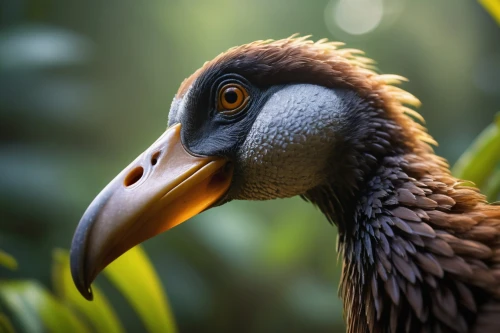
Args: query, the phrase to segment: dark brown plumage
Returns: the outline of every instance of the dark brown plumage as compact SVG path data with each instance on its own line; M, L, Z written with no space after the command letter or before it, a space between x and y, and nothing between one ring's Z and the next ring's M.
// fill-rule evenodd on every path
M352 90L362 99L355 105L358 111L349 113L336 134L336 146L328 158L325 181L299 194L320 208L326 217L339 228L338 248L343 258L342 280L339 291L344 304L344 312L348 333L379 332L430 332L489 333L500 332L500 206L489 205L476 188L452 176L446 161L435 155L431 146L436 143L419 122L422 117L411 108L419 105L419 101L409 93L395 86L405 80L401 76L376 74L370 59L360 56L361 51L339 48L342 43L329 43L324 40L314 43L306 38L291 38L277 41L260 41L234 48L208 62L181 85L175 100L180 100L205 73L235 72L258 86L266 86L302 83ZM243 179L229 189L229 195L236 199L265 199L290 196L296 193L270 189L257 191ZM235 177L247 171L235 165Z

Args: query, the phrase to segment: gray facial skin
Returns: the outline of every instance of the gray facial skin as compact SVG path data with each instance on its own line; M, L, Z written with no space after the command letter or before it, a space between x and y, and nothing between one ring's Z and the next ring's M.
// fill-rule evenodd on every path
M290 197L304 193L324 182L328 163L327 157L330 156L335 144L337 130L341 121L341 110L345 109L342 97L336 91L320 86L308 84L288 85L275 93L266 103L257 117L238 154L236 164L238 173L242 175L238 193L233 193L235 199L256 200L263 200Z

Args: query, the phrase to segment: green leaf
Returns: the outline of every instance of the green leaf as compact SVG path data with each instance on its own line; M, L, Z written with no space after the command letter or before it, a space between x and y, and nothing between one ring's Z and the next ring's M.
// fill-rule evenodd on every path
M497 22L500 26L500 1L496 0L479 0L479 3L483 5L484 7L489 13Z
M56 296L66 305L75 310L84 317L93 328L92 332L103 333L111 332L116 333L125 332L115 313L105 296L97 287L93 287L93 291L95 298L95 302L89 302L82 297L74 285L70 272L69 255L67 251L60 249L55 249L53 253L53 265L52 272L53 286Z
M41 285L37 282L28 280L26 281L0 281L0 300L13 315L15 322L19 324L23 332L37 333L46 331L56 333L65 333L69 332L74 333L90 332L81 321L65 306L55 298Z
M479 188L483 188L485 182L494 170L500 159L500 114L497 114L495 121L484 130L458 160L452 170L452 173L458 178L474 182Z
M497 201L500 193L500 169L497 169L493 174L488 180L486 185L485 188L484 194L488 197L489 201Z
M110 265L104 271L105 274L121 292L139 315L145 326L149 332L176 332L175 322L159 279L152 265L147 256L140 246L137 246L127 252Z
M0 332L3 333L15 333L14 328L8 317L3 313L0 313Z
M0 265L12 270L16 270L18 266L17 262L14 257L13 257L7 253L0 249Z

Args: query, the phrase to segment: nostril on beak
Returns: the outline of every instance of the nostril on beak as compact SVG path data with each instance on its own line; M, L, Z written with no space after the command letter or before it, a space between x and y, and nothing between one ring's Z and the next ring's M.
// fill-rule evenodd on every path
M159 151L155 153L154 153L151 158L151 165L153 165L153 166L157 164L158 160L159 157L161 152Z
M144 173L144 171L143 167L140 166L135 168L127 175L126 179L125 177L124 185L127 187L131 186L138 182L142 177Z

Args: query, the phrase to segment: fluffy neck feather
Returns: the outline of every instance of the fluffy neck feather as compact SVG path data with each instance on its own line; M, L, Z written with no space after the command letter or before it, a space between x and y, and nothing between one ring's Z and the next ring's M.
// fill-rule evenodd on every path
M345 142L347 154L341 159L348 162L344 169L332 169L331 182L309 192L304 197L318 206L328 218L339 226L339 249L343 257L343 272L340 295L343 300L348 332L494 332L498 330L500 310L500 207L487 205L482 195L474 188L466 186L450 175L447 163L427 149L416 149L401 142L399 123L385 117L385 113L374 109L363 112L371 118L360 131L351 129L350 133L365 135ZM354 124L364 124L357 119Z

